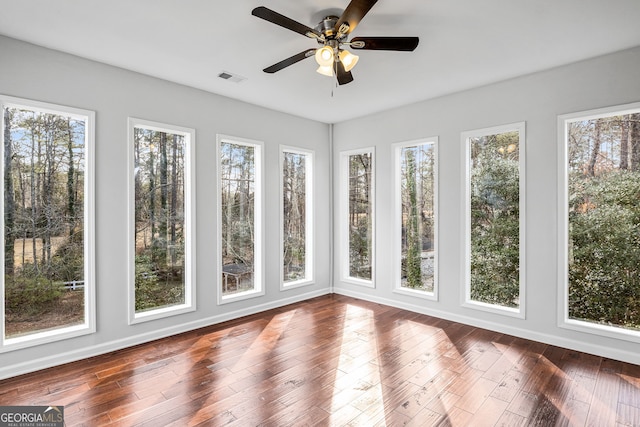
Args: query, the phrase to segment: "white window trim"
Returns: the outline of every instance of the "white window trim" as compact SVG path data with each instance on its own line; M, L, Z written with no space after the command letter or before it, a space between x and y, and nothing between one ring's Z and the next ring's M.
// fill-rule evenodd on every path
M439 161L438 154L438 136L416 140L392 144L394 176L394 223L393 230L394 252L393 273L394 293L402 294L426 299L436 301L438 300L438 283L439 235L438 174ZM433 199L434 210L434 287L432 292L428 292L406 288L401 286L402 230L402 218L401 211L402 207L401 194L401 177L400 158L402 149L408 147L414 147L433 144L434 159L434 166Z
M128 300L129 324L135 324L190 312L196 311L195 260L196 236L195 227L196 223L195 190L195 129L166 124L147 120L128 117L128 150L129 226L128 237L129 241L128 254L129 264L128 279L129 285ZM143 311L136 314L135 305L135 243L132 237L135 233L135 182L134 175L135 161L133 148L134 144L134 129L138 127L153 131L179 135L183 137L185 146L184 173L184 234L185 238L184 273L184 303Z
M85 121L85 146L84 219L84 316L85 322L80 325L69 326L13 338L7 338L5 332L4 280L0 280L0 318L2 322L0 342L0 353L62 340L89 334L96 333L95 269L95 112L87 110L8 96L0 95L0 112L6 107L25 108L36 112L64 115L76 119ZM0 149L4 159L4 132L0 132ZM0 129L4 129L4 114L0 114ZM4 212L4 195L0 200L0 210ZM0 259L4 259L4 243L0 248ZM4 176L4 160L0 167L0 176ZM1 264L0 277L4 277L4 261ZM1 219L4 228L4 213ZM4 186L1 192L4 194Z
M340 242L340 281L370 288L375 288L376 268L375 269L376 259L376 206L375 199L376 187L375 183L376 179L376 170L375 147L366 147L366 148L344 151L340 152L340 165L339 218ZM362 279L349 276L349 232L347 219L349 215L349 157L353 155L364 154L371 153L372 164L371 171L372 175L371 186L371 196L372 214L371 271L371 280Z
M315 210L314 202L315 196L315 151L284 145L280 145L279 167L280 175L280 208L279 212L280 222L280 290L286 290L304 286L310 285L315 283ZM284 153L291 153L305 155L305 264L305 278L293 281L285 282L283 269L284 259L284 196L283 179Z
M265 295L265 273L264 269L265 263L264 238L265 211L264 202L265 186L263 160L264 156L264 143L260 141L220 134L216 134L216 157L217 177L216 181L217 195L217 269L217 287L216 292L218 305L220 305ZM223 284L222 279L222 196L221 157L221 146L222 142L254 147L255 170L254 221L254 270L253 274L254 286L252 290L231 295L223 296L222 291Z
M568 123L579 121L636 113L640 113L640 102L566 114L558 116L558 208L558 248L558 300L557 325L561 328L622 340L640 343L640 332L620 327L603 325L569 318L568 297L568 277L569 269L568 262L569 256L568 245L569 241L568 228L568 169L567 165L568 149L566 138Z
M526 162L526 122L521 122L462 132L461 139L464 154L463 158L464 164L462 169L465 188L463 206L465 207L463 244L464 250L465 270L461 305L468 308L522 319L526 319L526 288L525 284L526 274L526 255L525 251L526 245L526 223L525 219L526 213L526 172L525 168ZM519 135L519 308L513 308L471 300L470 293L471 271L471 213L470 192L471 188L470 181L471 174L470 159L470 138L479 137L509 132L517 131Z

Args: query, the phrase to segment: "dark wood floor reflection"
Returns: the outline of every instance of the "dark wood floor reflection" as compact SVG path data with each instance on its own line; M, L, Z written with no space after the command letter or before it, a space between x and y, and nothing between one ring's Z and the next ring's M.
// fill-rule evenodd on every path
M0 382L0 405L64 405L66 425L163 426L223 425L238 426L285 426L336 425L364 426L439 425L446 426L541 425L640 426L640 367L342 296L330 295L86 360Z

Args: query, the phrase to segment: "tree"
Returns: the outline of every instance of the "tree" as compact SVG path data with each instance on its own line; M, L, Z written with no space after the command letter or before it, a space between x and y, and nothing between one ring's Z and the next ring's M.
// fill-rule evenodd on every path
M224 141L221 145L221 158L222 204L221 208L222 216L222 232L223 264L236 264L243 265L252 270L254 263L254 233L255 151L254 147Z
M516 131L479 138L472 144L471 157L472 164L471 185L471 299L482 302L510 307L518 307L519 284L519 182L518 147L519 135Z
M306 155L290 152L283 152L283 223L284 251L283 255L284 263L283 267L285 280L295 280L304 275L306 251L305 224L305 196L306 173L305 169Z
M570 318L611 325L640 329L640 210L640 175L638 154L640 149L639 113L574 122L569 127L569 165L569 286L568 305ZM591 167L594 155L599 160Z
M5 255L5 274L9 275L13 275L14 271L14 260L15 234L14 230L15 224L15 210L13 176L13 148L11 136L11 128L12 116L10 108L5 108L4 113L4 189L5 241L4 247Z
M184 165L183 147L184 139L182 135L135 126L133 146L135 162L135 241L136 255L135 260L136 274L135 285L136 311L143 310L184 303L185 286L184 279L184 236L182 232L184 228L184 186L182 181Z
M171 167L171 181L170 204L169 212L170 226L170 244L173 250L171 252L171 266L175 265L177 259L177 255L175 250L175 246L177 242L177 220L178 194L179 190L178 181L178 135L174 134L172 139L171 154L171 158L172 162Z
M372 222L370 197L372 180L372 153L364 153L349 156L349 263L351 276L367 279L371 279L371 264Z
M154 239L155 245L156 259L166 267L167 257L168 211L168 171L167 148L167 134L164 132L159 132L159 152L160 156L159 173L160 182L159 186L160 190L160 196L159 217L158 236Z
M17 332L34 332L36 327L21 325L25 316L40 317L53 313L61 327L83 321L82 299L83 291L76 291L72 299L66 298L66 307L61 307L59 300L63 281L81 281L84 277L84 256L83 225L83 185L84 120L75 118L65 114L47 113L27 108L7 107L3 112L5 125L3 131L5 143L4 183L5 247L5 305L6 309L5 328L8 337ZM59 316L59 310L65 310L65 316Z
M620 153L620 169L625 170L629 168L628 162L629 154L629 117L630 116L626 115L621 118L620 125L621 130Z
M630 116L630 141L631 145L630 156L630 169L633 171L640 171L640 113L636 113L631 115Z
M601 139L601 132L602 122L599 120L595 120L594 131L593 144L591 153L590 160L587 167L587 171L590 176L595 176L595 168L598 157L600 153Z
M418 288L422 286L421 252L421 243L419 225L418 194L416 182L417 178L416 158L414 149L405 150L406 160L406 183L408 200L406 208L408 217L406 223L406 244L407 248L406 263L406 271L408 286L414 288Z

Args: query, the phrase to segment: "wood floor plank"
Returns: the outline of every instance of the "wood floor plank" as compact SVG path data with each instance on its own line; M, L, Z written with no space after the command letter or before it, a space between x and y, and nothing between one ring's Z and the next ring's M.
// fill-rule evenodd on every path
M71 426L267 426L509 426L640 426L640 366L628 364L378 304L338 295L328 295L58 367L0 381L0 405L65 405L66 425Z
M504 411L501 416L498 420L495 425L497 427L522 427L526 425L527 420L526 418L509 411Z

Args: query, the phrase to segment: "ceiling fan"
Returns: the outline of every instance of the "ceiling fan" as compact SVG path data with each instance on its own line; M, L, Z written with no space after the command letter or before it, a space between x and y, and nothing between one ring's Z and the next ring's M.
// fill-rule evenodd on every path
M352 0L340 17L334 16L327 16L313 28L307 26L263 6L253 9L252 15L270 22L315 40L320 44L320 48L308 49L272 65L262 70L267 73L275 73L306 58L314 56L319 66L316 72L331 77L336 76L338 83L342 85L353 81L351 70L360 58L348 51L345 47L359 50L414 51L419 42L419 37L356 37L348 41L348 36L378 0Z

